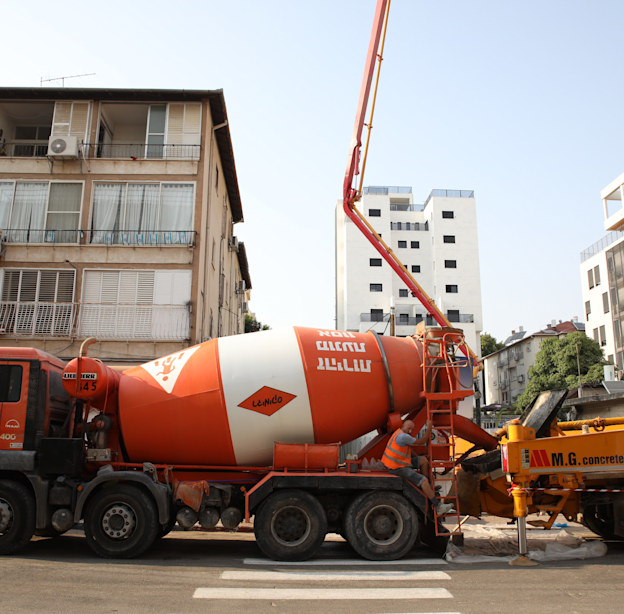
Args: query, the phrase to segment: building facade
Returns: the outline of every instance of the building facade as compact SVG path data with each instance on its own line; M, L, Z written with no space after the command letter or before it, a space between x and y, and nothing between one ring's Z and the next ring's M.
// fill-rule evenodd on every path
M516 402L517 398L524 392L529 380L529 369L534 365L538 353L544 340L552 338L558 338L576 331L584 332L584 325L575 319L565 322L553 322L541 331L528 335L521 327L518 332L514 331L504 342L505 347L483 358L484 372L484 404L509 406Z
M97 338L89 353L107 360L141 363L211 338L243 332L246 301L251 284L245 247L234 237L234 224L244 221L223 91L0 88L0 333L2 345L30 345L66 358L75 356L84 338Z
M624 231L624 206L623 199L624 173L601 191L604 215L604 226L608 234L581 252L581 262L580 269L586 333L601 345L606 360L615 365L620 375L624 370Z
M482 328L482 309L475 198L473 191L455 190L433 190L423 205L414 204L411 187L364 187L362 199L358 206L374 229L391 248L412 275L452 323L463 330L468 344L475 353L480 353L480 335ZM428 324L435 324L426 314L424 308L345 214L340 201L336 209L336 291L337 299L336 328L359 332L373 330L381 334L390 334L390 315L394 311L395 335L402 336L414 334L416 325L426 317Z

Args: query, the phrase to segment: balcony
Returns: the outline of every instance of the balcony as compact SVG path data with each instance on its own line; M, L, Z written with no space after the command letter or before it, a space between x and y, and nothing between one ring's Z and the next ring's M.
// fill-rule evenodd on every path
M474 323L474 314L467 314L447 313L446 317L450 323Z
M360 322L383 322L388 321L390 317L389 313L378 314L364 313L360 313ZM422 316L410 317L401 317L400 315L395 317L395 324L398 326L415 326L424 319ZM426 316L426 326L433 326L437 325L432 316Z
M131 143L115 143L111 144L93 143L85 143L79 146L85 158L92 159L135 160L156 160L160 159L177 160L199 160L201 149L201 145L161 144Z
M30 158L35 157L46 157L48 149L48 141L36 141L32 142L20 141L18 142L3 142L0 146L0 157L26 157Z
M39 302L18 302L2 301L0 305L0 331L4 336L60 338L93 336L101 340L144 341L181 341L189 338L190 320L190 308L186 305L145 305L61 303Z
M23 244L71 244L90 245L148 247L183 246L191 247L195 245L196 232L191 230L163 230L159 231L127 230L78 230L56 229L6 229L1 231L1 239L2 243Z

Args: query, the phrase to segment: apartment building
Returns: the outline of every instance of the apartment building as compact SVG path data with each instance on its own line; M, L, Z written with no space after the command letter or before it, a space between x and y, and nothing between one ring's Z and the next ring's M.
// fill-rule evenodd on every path
M490 405L494 404L509 405L515 403L517 399L525 390L529 380L529 370L535 363L537 355L545 339L558 338L577 331L584 332L585 328L583 323L578 322L578 317L568 321L551 322L547 327L530 335L521 327L517 332L515 331L504 341L505 347L483 358L484 372L484 404Z
M244 313L251 283L246 251L234 234L234 225L244 220L223 91L38 88L0 88L0 344L15 346L32 346L66 358L76 355L84 338L97 338L89 353L111 361L133 362L150 360L213 337L244 332Z
M358 208L423 288L452 323L464 331L468 343L475 353L480 353L480 334L482 330L482 310L475 199L473 191L459 190L432 190L424 204L414 204L411 187L371 186L364 189ZM345 215L341 200L336 207L336 293L337 297L336 328L358 332L373 330L381 334L390 334L390 315L394 312L395 334L401 336L414 334L417 324L426 317L428 324L434 324L420 303L354 225Z
M580 271L586 330L587 335L599 342L608 361L615 365L621 374L624 369L624 233L624 206L623 199L624 173L601 190L606 235L581 252Z

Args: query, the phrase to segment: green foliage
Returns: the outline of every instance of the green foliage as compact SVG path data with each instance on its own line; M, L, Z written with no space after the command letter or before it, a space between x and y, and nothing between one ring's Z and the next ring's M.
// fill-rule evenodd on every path
M529 370L529 382L523 394L519 396L516 402L516 409L523 410L527 407L536 395L541 391L575 387L579 385L579 365L582 384L599 384L603 378L603 365L608 363L604 360L602 350L598 343L581 332L575 332L560 338L546 339L542 344L534 365Z
M245 314L245 333L256 332L262 330L269 330L271 327L256 320L255 316L249 314Z
M480 338L481 346L481 354L483 358L503 348L504 344L500 342L494 337L487 333L483 333Z

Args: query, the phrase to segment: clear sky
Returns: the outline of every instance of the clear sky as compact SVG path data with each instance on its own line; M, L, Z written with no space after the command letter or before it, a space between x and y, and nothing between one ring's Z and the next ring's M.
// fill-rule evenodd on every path
M415 202L423 202L432 188L474 189L477 202L484 330L502 339L521 325L532 333L554 319L583 318L578 253L604 235L600 190L624 171L622 121L624 47L618 29L624 21L624 3L620 0L447 0L393 0L365 184L413 186ZM224 89L245 219L234 231L246 244L253 286L251 307L258 319L274 328L284 325L334 327L334 210L340 194L376 0L178 0L111 0L101 3L78 1L1 0L3 57L0 67L2 86L39 86L42 79L96 72L96 76L65 80L72 87Z

